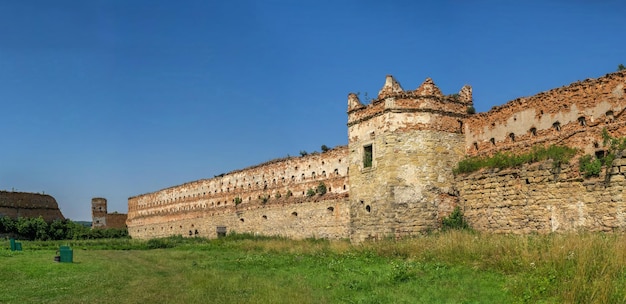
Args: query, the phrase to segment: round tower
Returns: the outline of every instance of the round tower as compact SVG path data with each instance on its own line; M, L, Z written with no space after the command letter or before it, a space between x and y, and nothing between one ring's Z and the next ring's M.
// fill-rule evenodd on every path
M370 105L363 105L355 94L348 95L349 179L350 193L351 238L355 241L391 237L399 237L421 233L439 227L440 214L452 209L456 201L453 186L454 179L452 169L464 155L463 122L472 103L470 86L463 87L459 93L445 96L429 77L415 91L405 91L392 76L388 76L377 98Z

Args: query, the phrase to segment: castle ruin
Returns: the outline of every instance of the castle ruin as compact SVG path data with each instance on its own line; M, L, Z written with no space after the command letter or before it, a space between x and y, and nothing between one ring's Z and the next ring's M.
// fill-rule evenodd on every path
M92 208L92 228L99 228L103 229L112 228L116 228L120 229L126 227L127 214L123 214L115 212L113 213L108 213L107 199L98 197L96 198L92 198L91 202Z
M566 231L578 229L608 231L626 229L626 205L623 190L626 185L626 159L617 159L608 171L609 177L584 179L574 164L564 164L557 169L546 163L538 163L505 170L485 170L470 174L453 175L453 167L466 156L488 156L501 151L520 153L539 145L563 145L579 149L579 153L601 155L604 150L601 133L605 129L614 137L626 137L625 107L626 103L626 70L543 92L531 97L517 99L484 113L472 114L472 88L466 85L456 94L444 95L431 79L426 79L416 90L404 90L392 76L388 76L376 99L365 106L355 94L348 94L348 145L301 157L287 157L211 178L192 182L129 198L128 228L130 236L141 239L175 235L213 237L231 231L291 237L349 238L356 242L371 239L417 235L440 227L441 220L457 206L462 208L469 223L475 230L514 233Z
M55 198L49 195L36 193L0 191L0 217L7 216L13 219L22 218L36 218L40 216L47 222L51 222L55 220L63 220L64 217L59 208Z

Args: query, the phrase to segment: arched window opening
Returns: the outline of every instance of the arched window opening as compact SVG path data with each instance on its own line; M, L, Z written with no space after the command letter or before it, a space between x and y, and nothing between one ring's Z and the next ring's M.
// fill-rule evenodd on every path
M533 127L528 131L530 132L532 136L536 136L537 134L537 129L534 127Z
M510 133L509 136L509 137L513 143L515 140L515 134L514 133Z
M579 121L580 126L586 126L586 120L584 116L582 116L578 118L578 123Z
M561 125L559 121L557 121L553 123L553 128L557 131L561 131Z

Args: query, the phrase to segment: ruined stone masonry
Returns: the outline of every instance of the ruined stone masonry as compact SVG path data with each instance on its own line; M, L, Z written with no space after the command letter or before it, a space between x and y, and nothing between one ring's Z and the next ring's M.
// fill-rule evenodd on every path
M99 229L116 228L120 229L122 228L126 228L127 214L116 213L108 213L107 206L107 200L104 198L92 198L91 205L92 203L92 228L101 228Z
M58 219L63 220L64 218L54 197L45 194L7 191L0 191L0 217L7 216L13 219L16 219L20 217L27 218L35 218L41 216L47 222L51 222Z
M348 94L348 145L317 154L275 160L208 179L196 181L129 198L128 228L131 237L150 238L174 235L214 237L231 231L302 238L310 237L349 238L355 242L390 237L397 238L420 234L440 227L441 220L458 205L464 210L466 218L475 229L499 233L541 233L579 229L602 231L624 230L626 226L626 205L623 192L626 185L626 159L617 159L606 177L583 179L574 163L555 167L549 161L501 171L491 170L456 176L451 171L466 156L488 156L500 151L524 152L536 145L565 145L579 149L580 153L601 155L604 151L601 135L603 128L616 137L626 136L625 106L626 102L626 72L622 71L561 87L529 97L517 99L484 113L468 114L472 104L472 88L466 85L456 94L444 95L429 77L414 90L405 90L392 76L388 76L377 98L365 106L355 94Z

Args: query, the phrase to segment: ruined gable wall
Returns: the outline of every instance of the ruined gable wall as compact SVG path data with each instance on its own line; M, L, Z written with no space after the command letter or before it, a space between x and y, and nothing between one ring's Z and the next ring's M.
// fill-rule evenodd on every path
M19 217L30 218L42 216L45 221L50 222L59 219L65 219L62 214L54 197L47 195L35 193L17 192L0 191L0 216L8 216L14 219Z
M299 157L292 157L273 161L246 169L235 171L210 179L196 181L150 193L129 198L129 211L127 223L131 237L144 238L149 236L146 231L139 228L154 227L155 224L182 222L189 220L204 218L207 225L212 225L210 218L215 216L234 215L239 211L252 210L271 205L284 206L316 200L336 200L344 197L348 194L347 147L337 147L326 152ZM327 194L322 196L307 197L307 189L316 189L321 182L327 186ZM216 228L207 226L197 229L211 231ZM313 234L316 226L312 226L306 233ZM235 201L239 199L241 203L235 207ZM171 230L171 235L180 233ZM172 227L178 226L172 223Z
M602 146L601 131L605 127L615 136L626 136L626 119L624 113L626 106L626 70L606 75L596 79L590 79L540 93L531 97L517 99L489 111L471 116L465 122L466 141L465 146L467 155L491 155L498 151L525 151L537 144L558 144L578 148L588 154Z
M597 178L583 179L577 171L576 165L563 164L560 169L554 169L550 161L537 164L525 165L520 168L501 170L486 170L466 175L457 176L456 180L465 217L472 228L481 231L499 233L543 233L581 230L600 231L626 230L626 157L615 161L610 173L610 179L607 184L604 174Z

